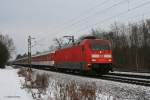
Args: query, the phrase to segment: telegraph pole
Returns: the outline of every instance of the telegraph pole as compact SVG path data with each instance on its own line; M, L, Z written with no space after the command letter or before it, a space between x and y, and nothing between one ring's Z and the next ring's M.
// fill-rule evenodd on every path
M31 63L31 36L28 36L28 59L29 69L30 71L32 66Z
M28 58L29 70L31 70L32 66L31 62L32 62L31 56L32 54L32 49L31 51L32 45L31 46L32 42L32 39L36 39L34 38L33 38L30 36L28 36Z

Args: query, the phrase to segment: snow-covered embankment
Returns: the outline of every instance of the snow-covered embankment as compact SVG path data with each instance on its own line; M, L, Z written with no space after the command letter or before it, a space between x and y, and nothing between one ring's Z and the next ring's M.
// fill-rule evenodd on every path
M10 66L7 66L6 69L0 69L0 100L11 100L9 99L14 100L32 100L32 96L29 94L23 89L21 89L21 83L20 81L21 77L18 77L17 73L18 69L14 69Z

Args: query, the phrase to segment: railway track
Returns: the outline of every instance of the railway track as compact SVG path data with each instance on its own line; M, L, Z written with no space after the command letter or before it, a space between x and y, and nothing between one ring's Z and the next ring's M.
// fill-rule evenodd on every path
M133 74L120 73L118 73L112 72L114 73L110 73L107 75L120 76L128 77L139 78L146 79L150 79L150 73L149 75L145 75Z
M150 87L150 75L141 75L129 74L115 73L110 73L106 75L88 75L76 73L73 73L74 74L72 75L76 75L80 76L93 78L107 80L119 82L124 83L134 84L137 85L146 86ZM69 74L73 74L71 73L69 73Z
M120 74L116 74L112 75L108 74L109 75L104 75L101 77L99 78L101 79L115 81L123 83L126 83L139 85L146 86L150 86L150 78L147 76L141 76L139 75L135 76L137 75L133 75L123 74L125 75Z
M114 73L110 73L106 75L88 75L76 73L65 72L65 73L73 75L77 75L83 77L88 77L93 78L106 80L118 82L125 83L133 84L137 85L146 86L150 87L150 76L138 75L124 74Z
M65 71L61 72L67 74L75 75L83 77L87 77L99 79L108 80L117 82L126 83L139 85L143 86L147 86L150 87L150 76L138 75L125 74L113 73L108 73L110 74L99 76L101 75L89 75L85 74L87 75L83 74L68 72L63 72Z
M100 75L102 76L98 75L91 75L76 73L69 72L67 71L68 72L64 71L57 71L46 68L43 68L41 69L41 67L32 67L36 69L42 70L50 71L63 73L71 75L74 75L82 77L87 77L99 79L114 81L124 83L134 84L143 86L147 86L150 87L150 74L149 76L147 75L139 75L131 74L117 73L110 73L106 75Z

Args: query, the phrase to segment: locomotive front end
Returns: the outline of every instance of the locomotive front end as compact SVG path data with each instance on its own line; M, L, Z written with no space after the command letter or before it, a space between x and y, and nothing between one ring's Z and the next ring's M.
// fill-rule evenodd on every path
M113 63L112 54L111 45L110 41L106 40L95 39L91 41L90 42L89 47L91 52L90 55L91 55L90 58L91 61L90 61L92 69L92 71L94 71L100 74L104 74L110 72L108 71L112 71L112 61Z
M98 41L100 42L96 41L98 42L93 43L92 42L90 47L91 49L91 59L92 63L98 63L103 64L103 63L107 64L111 64L112 62L112 53L111 46L109 42L102 42Z

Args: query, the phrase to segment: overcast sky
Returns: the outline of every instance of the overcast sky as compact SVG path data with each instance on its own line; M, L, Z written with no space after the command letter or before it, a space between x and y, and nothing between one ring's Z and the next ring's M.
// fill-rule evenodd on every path
M53 39L61 37L65 35L73 35L77 38L81 35L88 34L91 28L94 28L109 29L110 25L111 24L115 21L123 23L140 21L142 19L150 18L150 0L0 0L0 33L4 34L8 34L11 38L13 38L16 48L16 50L17 54L27 52L27 41L28 35L32 35L36 39L33 41L37 41L39 45L33 47L33 52L38 51L42 51L46 50L52 45L54 44ZM119 13L127 11L127 10L130 12L127 12L122 15L118 15ZM132 8L137 7L135 6L142 5L139 8L132 10ZM108 8L112 6L114 6L110 9Z

